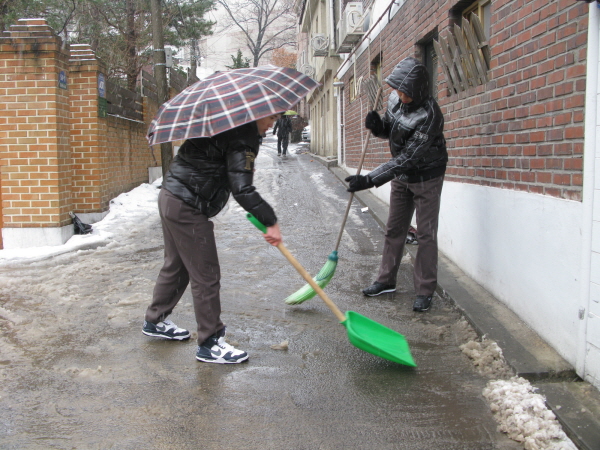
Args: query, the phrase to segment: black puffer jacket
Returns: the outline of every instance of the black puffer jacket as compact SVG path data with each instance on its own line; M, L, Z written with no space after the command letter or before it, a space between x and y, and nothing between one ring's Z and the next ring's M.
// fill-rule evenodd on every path
M367 174L376 186L380 186L397 177L402 181L413 182L425 181L443 175L448 159L445 141L443 134L444 119L438 104L428 93L428 79L426 67L413 58L406 58L399 63L386 81L393 88L401 91L413 99L411 103L403 104L395 90L389 95L387 110L383 118L383 127L375 136L388 139L393 158Z
M255 121L208 138L196 138L186 140L173 160L163 182L163 187L186 203L196 208L209 217L213 217L221 211L226 204L231 192L239 204L247 211L251 213L268 228L277 222L277 218L271 206L262 198L253 185L254 161L258 153L261 138Z

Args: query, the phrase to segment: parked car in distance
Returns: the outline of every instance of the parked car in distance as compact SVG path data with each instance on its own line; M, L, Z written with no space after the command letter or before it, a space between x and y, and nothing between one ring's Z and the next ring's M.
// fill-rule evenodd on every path
M302 140L305 141L310 141L311 138L310 125L309 125L305 127L304 128L302 132Z

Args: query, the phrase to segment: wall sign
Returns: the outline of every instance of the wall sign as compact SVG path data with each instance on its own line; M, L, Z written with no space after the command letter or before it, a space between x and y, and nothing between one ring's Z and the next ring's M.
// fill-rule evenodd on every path
M99 72L98 77L98 117L104 118L107 114L107 107L106 90L105 75Z
M58 85L60 89L67 89L67 76L65 72L66 71L60 71L59 74L59 81Z

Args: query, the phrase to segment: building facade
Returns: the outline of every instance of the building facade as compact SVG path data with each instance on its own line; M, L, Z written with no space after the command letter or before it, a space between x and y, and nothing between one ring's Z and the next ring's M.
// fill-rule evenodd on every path
M598 5L574 0L499 0L455 1L378 0L362 3L362 35L343 56L339 69L332 75L337 93L340 143L338 161L349 173L355 173L366 136L363 119L372 106L365 83L372 75L383 81L401 59L413 55L430 68L431 93L438 101L444 114L449 160L442 197L439 236L440 250L469 275L513 311L576 368L579 375L600 388L600 203L598 194L600 170L595 131L598 123L595 105L598 92L597 71ZM390 159L387 141L371 138L363 174ZM371 191L388 203L389 184ZM343 15L351 3L340 4L337 10ZM313 137L318 143L320 129L313 127ZM385 100L392 90L383 82Z

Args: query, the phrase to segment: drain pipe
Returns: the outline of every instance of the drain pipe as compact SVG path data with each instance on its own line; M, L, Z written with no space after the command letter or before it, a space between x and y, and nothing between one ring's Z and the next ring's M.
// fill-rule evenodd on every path
M576 366L576 372L583 379L585 375L585 369L587 349L587 330L588 320L593 319L589 312L590 300L592 237L595 178L595 162L597 125L597 97L599 89L598 80L598 64L600 60L600 50L599 46L600 34L600 6L594 2L589 5L587 60L586 80L584 149L583 160L582 213L581 277L580 278L579 318ZM600 320L599 317L592 320Z

